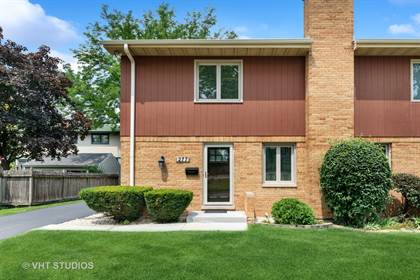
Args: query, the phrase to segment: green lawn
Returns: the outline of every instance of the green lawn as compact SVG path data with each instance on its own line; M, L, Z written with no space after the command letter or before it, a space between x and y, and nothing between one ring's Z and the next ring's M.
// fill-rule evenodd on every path
M10 215L15 214L27 212L40 209L57 206L76 203L81 201L79 200L72 200L74 201L69 201L53 203L46 204L33 206L25 207L12 207L10 208L3 206L0 205L0 216Z
M215 232L211 233L195 232L149 233L77 232L60 232L38 231L0 242L0 279L195 279L380 279L415 279L420 277L420 234L368 233L345 230L322 230L284 229L261 225L251 227L248 232ZM94 268L90 270L22 269L22 263L27 262L94 262Z

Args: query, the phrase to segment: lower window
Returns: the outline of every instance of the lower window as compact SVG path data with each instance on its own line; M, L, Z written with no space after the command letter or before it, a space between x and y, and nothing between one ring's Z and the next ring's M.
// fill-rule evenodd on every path
M391 144L389 143L378 143L383 151L391 167Z
M277 145L264 145L264 185L269 186L295 186L295 145L287 144L279 144Z
M91 144L100 144L104 145L109 144L109 134L91 134Z

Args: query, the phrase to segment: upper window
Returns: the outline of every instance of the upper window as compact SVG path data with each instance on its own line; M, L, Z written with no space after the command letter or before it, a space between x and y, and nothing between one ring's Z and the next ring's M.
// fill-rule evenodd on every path
M295 186L295 145L264 145L264 186Z
M95 133L97 134L91 134L91 143L94 144L109 144L109 134L99 134Z
M420 60L412 60L411 63L411 100L414 101L419 101L420 103Z
M234 60L214 61L216 60L195 60L195 102L242 102L242 61Z

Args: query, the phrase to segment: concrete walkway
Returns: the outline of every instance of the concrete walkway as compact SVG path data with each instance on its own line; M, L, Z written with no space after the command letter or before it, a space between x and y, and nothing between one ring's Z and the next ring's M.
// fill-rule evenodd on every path
M59 230L82 231L101 231L124 232L163 232L186 231L247 231L247 223L173 223L171 224L147 224L125 225L65 225L67 224L50 225L39 228L39 230Z
M52 207L32 211L28 212L0 217L0 240L8 238L25 232L37 228L47 225L61 223L67 221L92 215L94 212L86 206L84 202Z
M102 214L95 214L90 216L73 220L59 224L48 225L40 228L40 230L63 230L86 231L102 231L125 232L160 232L183 231L243 231L247 230L247 222L195 222L179 223L157 224L148 220L136 221L129 225L116 224L112 219Z

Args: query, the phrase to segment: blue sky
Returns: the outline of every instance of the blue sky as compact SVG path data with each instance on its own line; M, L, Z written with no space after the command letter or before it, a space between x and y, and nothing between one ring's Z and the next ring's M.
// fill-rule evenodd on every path
M156 0L0 0L0 24L4 29L5 36L30 48L34 49L41 44L48 44L52 49L54 54L75 65L75 61L71 56L70 49L78 46L83 40L83 32L87 24L98 19L101 5L106 4L113 8L124 11L133 10L136 15L140 15L148 10L154 10L162 1ZM208 7L215 7L218 19L218 26L234 30L243 38L298 38L303 37L303 0L225 0L166 0L174 8L179 18L183 18L188 11L195 10L202 10ZM355 0L355 38L420 38L420 0Z

